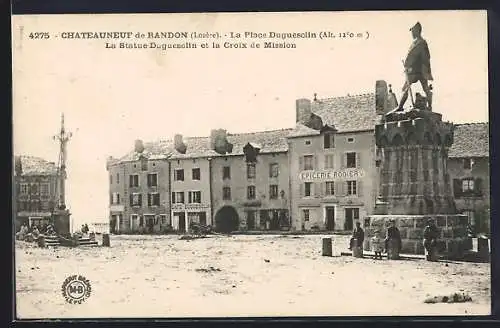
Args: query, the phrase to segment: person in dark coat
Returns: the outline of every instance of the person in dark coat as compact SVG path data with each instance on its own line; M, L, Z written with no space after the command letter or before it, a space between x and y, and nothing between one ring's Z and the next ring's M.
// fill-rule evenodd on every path
M351 236L349 250L353 250L351 249L355 246L362 247L364 239L364 232L360 225L360 221L356 222L356 226L354 230L353 231L352 238ZM356 245L354 244L355 242L356 240Z
M438 229L435 224L434 221L430 220L427 223L426 227L424 229L423 235L424 241L423 239L423 244L427 252L431 253L431 250L435 249L437 245L437 240L439 236L439 232Z
M387 254L389 241L391 241L395 240L399 251L401 250L402 244L400 232L398 228L396 226L395 220L392 219L390 222L390 226L387 230L385 242L385 254L386 252Z
M419 81L421 84L426 96L428 104L428 108L432 109L432 93L431 88L428 84L428 81L433 81L430 62L430 51L426 40L421 37L422 27L418 21L410 30L412 34L413 40L405 60L404 65L406 77L406 80L402 89L403 93L397 110L401 111L408 97L408 93L411 85Z

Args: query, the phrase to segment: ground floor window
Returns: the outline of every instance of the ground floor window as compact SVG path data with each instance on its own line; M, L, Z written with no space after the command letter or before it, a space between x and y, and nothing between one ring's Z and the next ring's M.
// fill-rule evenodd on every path
M358 220L359 220L359 208L346 208L345 211L345 215L344 230L350 231L348 230L353 230L354 222Z
M206 216L207 218L206 212L188 212L188 220L190 223L193 222L198 223L202 225L206 225L207 223Z

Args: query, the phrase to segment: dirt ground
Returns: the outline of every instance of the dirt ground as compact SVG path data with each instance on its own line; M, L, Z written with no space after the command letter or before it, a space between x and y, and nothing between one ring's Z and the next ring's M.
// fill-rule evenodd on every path
M16 243L16 294L17 317L21 319L36 318L201 317L295 316L410 315L490 315L490 264L451 262L432 263L420 260L405 260L395 261L353 258L339 255L346 248L348 236L334 236L334 257L321 257L322 235L302 236L213 236L189 241L179 240L179 236L111 236L111 247L69 248L64 247L43 249L21 242ZM92 290L89 298L83 304L68 304L62 295L61 288L63 281L72 274L83 275L90 281ZM445 295L462 291L472 296L472 302L427 304L423 302L428 296Z

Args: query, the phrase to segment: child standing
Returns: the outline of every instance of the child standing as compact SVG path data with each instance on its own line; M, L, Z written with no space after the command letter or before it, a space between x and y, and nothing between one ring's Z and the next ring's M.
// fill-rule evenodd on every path
M375 254L375 259L382 259L382 253L384 249L384 240L381 238L379 229L374 232L374 235L371 240L372 248Z

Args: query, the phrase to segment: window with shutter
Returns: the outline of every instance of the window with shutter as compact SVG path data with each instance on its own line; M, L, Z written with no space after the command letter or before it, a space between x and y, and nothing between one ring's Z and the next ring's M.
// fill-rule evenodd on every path
M362 181L359 180L357 181L356 182L357 196L362 196L363 194L363 185Z
M301 197L305 197L305 184L301 183L299 189L300 187L300 192L299 192Z
M176 201L175 192L172 192L171 195L171 200L173 204L177 202Z
M360 152L356 152L356 167L359 168L361 167L361 154Z
M304 170L304 161L302 156L299 156L299 170L302 171Z
M316 171L319 167L318 162L318 157L320 156L313 156L313 163L314 167L313 165L313 170L316 169Z
M137 202L139 203L138 206L142 206L142 194L139 194L138 197L139 201Z
M357 156L356 152L350 152L346 153L346 167L349 168L356 168L357 166L357 161L356 163Z
M134 194L130 194L129 199L129 203L131 207L134 206Z
M305 182L304 185L304 196L308 197L312 195L312 183L310 182Z
M148 206L152 206L152 197L151 193L148 193L147 195L148 197L148 201L147 199L148 203Z

